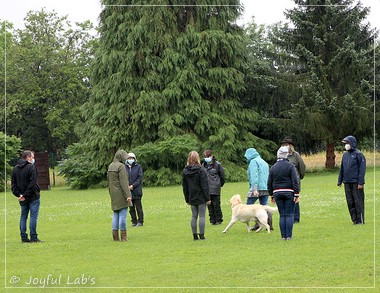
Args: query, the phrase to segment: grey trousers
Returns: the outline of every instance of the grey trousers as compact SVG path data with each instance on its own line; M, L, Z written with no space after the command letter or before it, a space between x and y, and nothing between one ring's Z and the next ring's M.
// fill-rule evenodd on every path
M197 234L197 221L199 216L199 234L204 234L205 230L205 221L206 207L206 203L202 204L197 206L191 205L192 216L191 221L191 226L192 232L193 234Z

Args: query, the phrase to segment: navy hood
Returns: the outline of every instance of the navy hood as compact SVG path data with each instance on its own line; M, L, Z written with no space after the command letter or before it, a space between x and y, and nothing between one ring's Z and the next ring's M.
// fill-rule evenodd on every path
M350 135L350 136L345 137L342 141L343 143L347 143L350 144L352 150L355 150L357 146L357 141L355 137Z

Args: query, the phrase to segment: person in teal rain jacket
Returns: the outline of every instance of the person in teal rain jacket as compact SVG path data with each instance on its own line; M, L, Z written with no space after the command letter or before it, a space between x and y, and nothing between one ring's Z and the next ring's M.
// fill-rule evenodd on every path
M269 166L267 162L261 158L260 154L254 148L250 148L246 150L244 157L248 160L248 167L247 171L249 183L249 191L247 197L247 204L254 204L258 198L261 205L267 205L268 199L269 194L267 188L267 182L269 174Z
M263 160L257 150L253 148L248 148L245 153L244 157L246 158L248 163L248 167L247 171L249 183L249 190L247 196L247 200L246 205L253 204L259 199L260 205L267 205L268 201L269 193L267 189L267 184L269 173L269 166L267 162ZM268 213L268 223L271 230L273 230L272 219L272 214ZM257 223L252 230L256 230L259 226Z

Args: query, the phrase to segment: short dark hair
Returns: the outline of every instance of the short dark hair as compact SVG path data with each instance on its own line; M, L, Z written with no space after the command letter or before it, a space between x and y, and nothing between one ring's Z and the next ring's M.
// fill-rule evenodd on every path
M21 156L22 158L23 159L27 159L25 158L32 156L30 155L34 154L34 152L30 150L24 150Z
M210 150L205 150L204 152L204 156L207 157L213 156L212 155L212 151Z

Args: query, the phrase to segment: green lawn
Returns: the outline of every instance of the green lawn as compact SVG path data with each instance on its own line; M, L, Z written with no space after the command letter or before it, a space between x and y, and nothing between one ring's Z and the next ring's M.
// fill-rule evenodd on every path
M234 193L240 193L244 199L247 190L248 182L226 184L222 190L224 223L219 226L206 225L206 241L193 241L190 226L190 208L184 203L181 186L158 188L144 188L143 204L145 213L144 227L128 228L129 242L112 242L111 227L112 214L108 192L104 189L77 191L62 187L42 192L42 197L39 222L39 236L46 242L41 244L20 244L18 223L20 211L17 200L9 192L1 197L6 209L1 209L1 224L0 232L6 239L1 248L4 272L0 277L1 287L13 293L33 288L33 292L45 292L62 291L59 287L65 287L70 289L88 287L97 292L110 291L130 291L134 292L155 291L185 292L198 290L257 292L281 292L298 291L307 292L313 289L323 292L367 292L379 290L380 282L375 280L375 273L379 274L379 234L375 235L375 221L379 225L379 215L374 212L375 187L379 191L379 183L375 186L374 169L368 169L366 177L366 225L352 226L344 197L344 189L336 187L337 173L308 174L302 182L301 205L301 223L294 226L294 240L285 242L280 239L277 214L273 216L275 232L247 233L245 224L236 223L226 235L221 233L229 221L231 213L228 200ZM375 271L375 243L377 247L376 257L377 261ZM380 206L378 198L376 204Z

